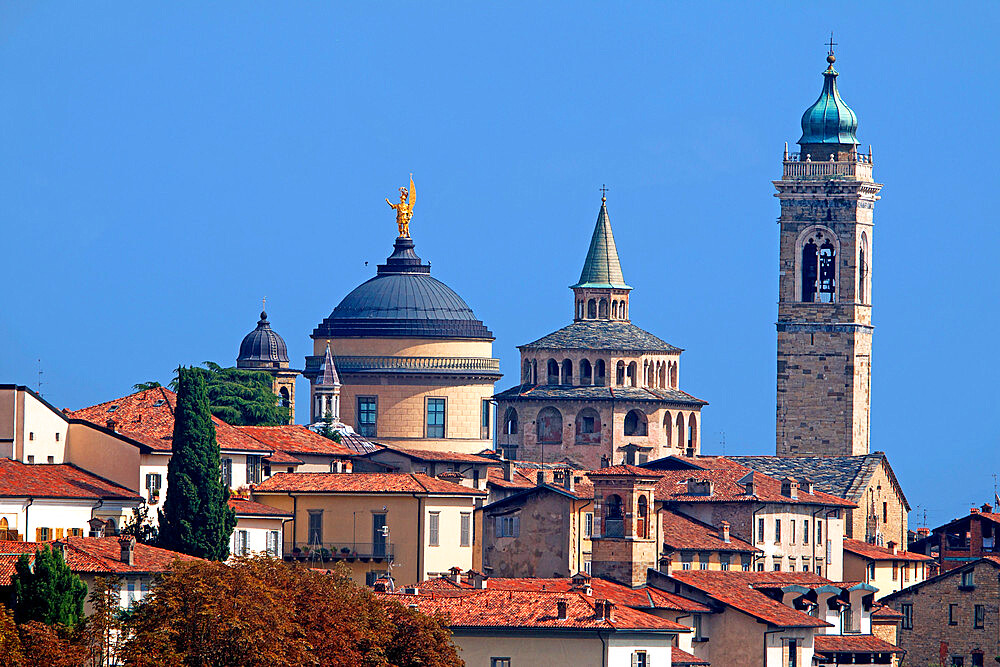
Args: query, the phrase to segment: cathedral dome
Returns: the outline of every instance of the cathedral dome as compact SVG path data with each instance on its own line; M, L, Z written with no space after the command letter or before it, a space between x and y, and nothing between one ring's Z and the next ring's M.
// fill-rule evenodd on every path
M414 251L414 243L409 237L398 237L395 242L394 251L385 264L378 267L377 275L359 286L349 293L313 333L313 338L355 336L426 337L493 339L492 334L457 293L442 282L430 276L430 266L424 264Z
M261 313L256 329L245 336L241 344L237 361L237 368L250 368L263 366L274 367L281 363L287 365L289 361L286 344L282 337L272 330L265 311Z
M797 144L846 144L857 145L856 131L858 126L857 117L851 108L842 100L837 87L836 80L838 73L834 68L835 57L831 51L827 58L829 65L824 74L824 86L818 100L806 110L801 119L802 135Z

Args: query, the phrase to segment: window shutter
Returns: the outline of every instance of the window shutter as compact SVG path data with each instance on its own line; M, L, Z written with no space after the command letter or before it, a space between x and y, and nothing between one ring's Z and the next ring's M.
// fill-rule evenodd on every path
M513 522L512 533L514 537L519 537L519 515L515 515L513 518Z
M498 516L494 518L495 526L495 537L503 537L503 517Z
M633 652L631 656L631 667L638 667L638 654L637 652Z
M42 528L36 528L36 542L38 542L43 541L43 537Z

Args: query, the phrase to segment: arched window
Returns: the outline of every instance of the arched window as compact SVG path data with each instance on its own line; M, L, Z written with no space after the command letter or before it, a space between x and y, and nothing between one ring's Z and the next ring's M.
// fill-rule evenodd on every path
M678 362L674 361L671 365L670 376L670 387L675 389L678 388Z
M513 407L509 407L505 412L503 427L503 434L510 435L516 435L518 432L518 416L516 411Z
M818 283L819 287L819 300L822 302L827 302L831 303L835 301L836 281L835 282L836 268L836 254L833 244L827 241L820 246L818 263L819 279Z
M687 446L689 450L689 454L692 454L697 451L697 420L696 415L693 413L689 416L688 421Z
M559 364L553 359L549 359L547 363L547 385L559 385Z
M571 360L567 359L562 362L562 379L561 383L564 385L573 385L573 365Z
M837 281L838 271L837 267L839 244L835 234L827 228L814 227L806 230L800 235L797 245L799 256L799 265L796 277L798 284L797 288L803 302L822 302L831 303L836 301Z
M583 300L577 301L577 313L576 315L577 319L584 319L584 304Z
M581 445L600 444L601 440L601 433L602 425L599 413L594 408L585 408L578 413L576 417L576 426L575 443Z
M625 383L625 376L626 370L625 365L623 361L618 361L616 368L616 386L623 386Z
M623 505L621 497L616 494L613 494L606 497L604 501L604 511L602 537L624 537Z
M536 421L536 428L537 440L539 443L554 444L562 443L562 417L560 412L555 408L550 406L542 409L538 414Z
M858 271L858 296L858 301L863 304L868 302L868 280L869 276L868 255L868 242L866 233L862 232L859 252Z
M665 438L665 446L668 448L672 447L673 437L673 424L671 412L666 411L663 420L663 427Z
M644 495L638 498L637 506L636 529L636 537L640 539L644 539L648 538L648 529L649 525L648 516L648 501Z
M602 298L599 303L599 310L598 314L601 319L607 319L609 310L608 301Z
M645 414L639 410L633 409L626 414L624 422L624 436L647 436L647 420Z
M802 254L802 267L801 271L802 291L802 302L815 302L818 259L818 249L815 243L810 241L803 247Z
M587 314L588 318L593 319L597 318L597 304L595 299L589 299L587 306Z
M633 387L637 386L637 363L633 361L628 364L627 370L628 384Z
M523 369L522 381L525 385L531 383L531 364L530 360L524 360Z
M114 519L109 517L105 522L105 530L104 528L105 535L112 536L118 534L118 530L117 525Z
M593 382L591 363L586 359L582 359L579 364L579 383L582 385L591 385Z
M604 386L606 382L606 366L604 360L598 360L595 366L594 377L594 384L598 386Z
M618 317L618 301L613 299L612 304L612 318L617 319Z
M675 426L676 432L676 443L678 448L683 448L686 440L685 426L683 413L678 412L676 416Z
M667 378L666 374L667 370L667 362L661 362L659 366L659 371L658 386L661 388L667 388Z
M286 408L290 406L290 395L289 391L287 387L281 387L279 391L280 399L280 405Z

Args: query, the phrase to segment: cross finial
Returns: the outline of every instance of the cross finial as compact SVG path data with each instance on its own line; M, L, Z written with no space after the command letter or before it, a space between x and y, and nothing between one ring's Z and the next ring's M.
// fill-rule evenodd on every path
M606 203L606 193L608 189L605 184L602 184L602 188L601 186L600 190L602 193L602 203Z
M834 47L838 44L833 41L833 32L831 31L830 39L827 44L828 48L827 62L832 66L836 59L834 52Z
M266 312L266 296L262 298L262 313Z

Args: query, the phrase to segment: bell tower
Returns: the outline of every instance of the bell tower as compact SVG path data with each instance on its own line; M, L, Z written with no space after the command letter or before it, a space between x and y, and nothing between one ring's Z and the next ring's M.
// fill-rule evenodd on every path
M647 571L657 565L657 526L655 521L654 492L659 477L642 468L623 464L586 473L594 487L595 530L592 539L592 576L612 580L633 588L647 584Z
M858 152L857 117L839 95L832 40L820 98L803 114L799 153L784 151L782 180L774 181L780 203L779 294L777 329L777 409L776 450L778 456L843 456L869 453L869 421L871 381L872 312L871 278L874 206L882 186L872 180L872 152Z

